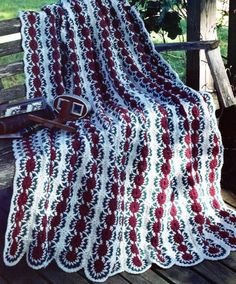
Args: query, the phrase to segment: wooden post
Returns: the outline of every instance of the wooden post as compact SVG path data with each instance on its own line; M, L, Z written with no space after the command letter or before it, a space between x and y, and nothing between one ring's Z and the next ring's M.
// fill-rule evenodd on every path
M188 0L187 13L187 41L212 40L217 39L216 26L216 0ZM197 90L201 90L210 91L214 90L214 86L213 81L207 62L204 51L187 51L186 81L187 85Z
M236 105L236 102L233 93L225 68L221 55L219 46L218 48L206 50L206 56L211 72L214 82L215 87L217 92L217 96L219 105L222 109L225 108L231 107Z
M236 34L236 1L234 0L230 0L229 5L229 23L228 42L228 60L227 65L229 69L230 67L231 79L231 83L236 86L236 42L235 38Z

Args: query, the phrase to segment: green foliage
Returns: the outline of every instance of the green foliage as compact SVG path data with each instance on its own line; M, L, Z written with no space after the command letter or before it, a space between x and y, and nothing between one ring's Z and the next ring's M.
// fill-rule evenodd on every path
M181 20L186 17L186 0L158 0L160 1L154 0L130 0L130 4L136 6L140 13L145 23L146 28L149 32L153 31L157 33L161 32L166 33L169 38L174 39L179 35L183 35L183 31L181 25Z
M0 0L0 20L8 19L12 18L17 17L19 9L20 10L37 10L43 6L49 4L57 2L57 0L33 0L35 1L29 0L13 0L9 1L5 0Z
M180 25L181 18L177 12L175 11L171 12L167 12L162 22L162 30L166 31L168 35L169 38L174 39L175 39L177 35L181 35L183 31Z

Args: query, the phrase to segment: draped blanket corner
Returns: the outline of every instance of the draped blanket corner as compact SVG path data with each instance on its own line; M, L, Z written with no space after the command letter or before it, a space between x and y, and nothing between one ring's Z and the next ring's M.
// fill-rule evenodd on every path
M173 265L191 266L205 259L222 259L236 248L236 213L225 206L220 195L220 177L223 150L214 112L213 102L208 94L196 92L183 84L175 73L156 51L136 10L124 1L112 0L61 0L57 4L45 6L40 12L21 12L22 31L27 92L28 98L44 96L51 105L56 96L73 94L89 101L93 110L89 116L75 122L77 132L72 134L59 130L42 129L26 138L14 142L14 151L16 159L16 172L14 182L14 190L6 235L4 260L7 265L15 265L26 254L27 264L36 269L46 267L53 259L64 271L71 272L84 268L87 277L93 281L104 281L110 276L123 271L140 273L148 269L153 262L165 269Z

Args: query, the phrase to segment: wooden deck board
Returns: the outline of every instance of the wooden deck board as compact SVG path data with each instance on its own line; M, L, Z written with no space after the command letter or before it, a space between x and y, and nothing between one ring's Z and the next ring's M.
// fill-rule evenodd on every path
M141 274L132 274L125 272L121 273L121 276L125 278L129 283L142 284L149 284L153 283L164 284L170 283L166 281L150 269L145 272Z
M236 272L236 252L231 253L226 259L220 261L220 263L221 263L228 267L234 271Z
M114 276L113 276L107 279L109 280L106 281L102 283L109 284L131 284L129 283L141 284L141 282L138 282L138 278L136 283L136 281L134 282L130 282L125 279L119 274ZM100 283L98 282L92 282L95 284L95 283L98 284Z
M204 261L204 262L199 264L199 265L194 266L193 270L200 274L201 275L207 278L211 281L216 284L223 284L221 283L228 284L235 284L236 282L236 273L230 269L219 262L215 261Z
M171 283L180 284L190 284L188 283L195 284L210 284L211 282L207 280L196 272L192 270L192 269L188 267L184 267L174 266L168 269L162 269L158 267L155 265L153 265L153 267L154 271L158 273L159 275L164 276L167 281L171 281Z
M46 279L50 283L61 283L68 284L66 283L73 284L89 284L89 282L78 273L74 272L75 273L66 273L58 268L50 266L47 268L39 271L39 275L44 277L42 278Z
M7 267L3 265L0 266L0 274L2 278L7 282L5 283L16 284L24 284L28 283L28 284L32 283L37 284L45 284L49 283L43 278L39 275L37 271L32 269L25 265L20 264L13 267ZM0 283L2 283L1 278L0 279Z
M149 270L145 272L142 274L141 275L144 279L149 281L151 283L157 283L158 281L158 284L164 284L171 283L171 282L166 280L156 273L151 269L149 269Z
M236 194L234 192L227 190L222 190L221 193L224 200L226 204L230 206L231 208L236 209Z

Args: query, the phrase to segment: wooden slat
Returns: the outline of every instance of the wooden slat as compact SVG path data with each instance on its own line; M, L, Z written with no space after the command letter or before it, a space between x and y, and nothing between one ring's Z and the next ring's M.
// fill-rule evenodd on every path
M129 284L130 282L125 280L121 275L122 274L117 274L117 275L110 277L105 281L101 283L108 284ZM79 270L78 273L79 275L91 283L95 284L99 284L101 282L92 282L88 280L87 280L86 276L83 270ZM134 283L136 284L136 282Z
M0 158L1 160L1 156L7 151L11 151L12 147L12 140L7 139L1 140L0 138Z
M218 262L210 261L205 261L193 267L193 270L205 277L210 279L213 282L211 283L220 284L224 283L231 284L235 284L236 277L236 273L234 272L230 269L222 264Z
M192 270L188 267L184 267L174 266L168 269L162 269L158 267L155 265L153 265L153 270L160 275L165 277L166 281L167 279L169 280L173 283L178 284L190 284L188 283L195 284L200 284L198 283L204 284L208 284L213 283L207 280L196 272Z
M26 89L24 85L20 85L10 88L1 90L0 93L0 103L3 103L22 98L25 98L26 94Z
M230 83L227 75L225 69L223 61L220 52L220 48L216 48L216 49L206 51L206 55L207 59L215 85L217 92L219 102L222 108L223 107L229 107L235 105L236 103Z
M32 284L49 284L49 282L48 282L42 278L40 278L40 276L36 274L36 272L21 270L13 270L8 272L7 274L3 272L1 273L4 273L4 278L8 279L6 280L8 281L4 283L17 284L27 284L25 283ZM0 283L2 283L1 281Z
M149 281L151 283L157 283L157 279L158 279L158 283L161 284L166 284L170 283L170 281L166 281L166 280L156 273L151 269L149 269L149 270L143 273L142 274L141 276L145 279Z
M227 258L219 262L221 263L233 270L236 271L236 252L232 252Z
M54 268L49 267L45 269L39 271L39 273L44 279L48 281L48 283L62 283L79 284L77 283L84 284L89 284L89 282L80 275L77 273L67 273L56 267Z
M119 275L115 275L115 276L110 277L104 282L102 283L107 284L130 284L130 282L126 280ZM93 284L99 284L99 282L93 282ZM140 282L135 282L135 284L138 283L136 284L140 284Z
M169 51L188 50L197 50L204 49L202 50L214 49L218 47L219 45L219 41L217 40L214 40L210 41L199 41L185 42L169 43L161 44L157 44L155 45L155 49L159 52L165 51Z
M166 281L150 269L149 270L141 274L132 274L125 272L121 273L120 275L124 278L131 283L140 284L149 284L153 283L164 284L168 284L168 282Z
M43 279L37 272L37 271L30 268L25 264L21 262L22 263L20 263L13 267L6 267L2 262L0 265L0 274L3 275L4 279L6 279L8 283L13 284L23 284L28 283L28 284L32 283L37 284L48 284L49 282Z
M8 188L12 186L15 168L15 162L12 150L12 140L1 140L0 138L0 190L3 189Z
M123 278L129 282L129 283L142 284L150 284L150 282L146 280L141 276L143 275L132 274L125 272L124 272L120 274L122 277ZM157 279L156 279L157 281L159 280Z
M20 30L21 24L19 18L15 18L13 19L0 21L0 36L4 36L6 35L15 33L20 32Z
M22 52L21 40L17 40L15 41L7 42L0 44L0 57L8 55L15 54L21 52Z
M9 77L15 75L19 73L23 73L24 70L23 61L18 61L13 63L4 65L0 65L0 79L2 78Z
M15 168L14 157L12 151L5 151L4 155L1 156L0 163L0 189L2 189L7 188L12 186L13 179L14 175Z
M224 200L227 204L236 209L236 194L233 192L229 190L222 190L221 193Z

